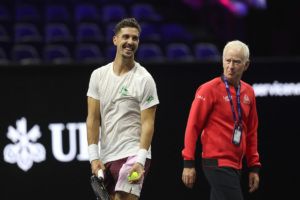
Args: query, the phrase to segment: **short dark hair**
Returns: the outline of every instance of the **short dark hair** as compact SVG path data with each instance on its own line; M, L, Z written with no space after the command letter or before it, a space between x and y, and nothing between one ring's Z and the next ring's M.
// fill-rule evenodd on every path
M126 18L117 23L114 29L114 33L117 34L121 29L126 27L130 27L138 29L139 33L141 33L141 28L139 24L135 18Z

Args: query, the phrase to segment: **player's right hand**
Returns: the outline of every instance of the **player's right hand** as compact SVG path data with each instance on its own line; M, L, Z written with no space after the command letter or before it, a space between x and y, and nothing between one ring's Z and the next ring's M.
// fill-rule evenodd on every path
M105 167L103 163L98 159L97 160L93 160L91 163L91 168L92 174L96 175L97 176L98 176L98 172L101 168L104 172L105 168Z

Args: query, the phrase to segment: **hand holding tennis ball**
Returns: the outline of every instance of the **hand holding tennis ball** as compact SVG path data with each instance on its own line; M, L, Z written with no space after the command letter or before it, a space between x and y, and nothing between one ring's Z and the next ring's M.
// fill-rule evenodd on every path
M138 179L139 177L139 176L138 172L135 171L131 173L128 177L128 181L133 181Z

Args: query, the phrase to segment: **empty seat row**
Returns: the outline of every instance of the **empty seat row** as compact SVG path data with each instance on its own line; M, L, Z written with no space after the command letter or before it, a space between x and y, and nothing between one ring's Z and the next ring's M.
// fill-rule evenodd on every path
M0 64L6 62L13 61L24 65L28 64L47 63L53 63L58 64L74 62L85 62L93 63L113 60L115 56L115 46L109 46L103 51L99 45L87 43L75 45L74 53L68 46L62 45L46 45L42 50L42 56L35 46L29 45L16 45L11 49L10 58L7 52L0 48ZM220 57L220 54L216 46L210 43L197 43L192 50L188 45L182 43L173 43L175 44L170 44L164 49L155 44L141 44L136 54L136 59L140 62L145 62L149 61L154 62L158 62L167 60L172 61L186 61L184 62L199 60L219 61Z
M18 22L38 22L42 21L55 22L64 22L73 21L78 22L87 21L106 22L117 21L125 17L131 16L135 18L140 21L151 21L153 22L162 20L162 16L157 13L155 9L151 4L143 3L138 3L131 5L129 9L121 4L110 4L104 5L100 7L94 5L90 3L80 3L73 6L61 4L51 4L40 7L36 5L27 4L23 5L15 5L14 8L10 9L6 6L0 4L0 21L9 21L13 19Z
M6 27L0 25L0 42L12 42L20 43L24 42L28 43L33 42L45 42L49 43L62 42L105 42L103 41L110 43L114 34L113 31L115 24L108 24L104 27L103 27L96 23L80 23L72 29L67 25L63 23L50 23L46 24L41 27L31 23L16 23L13 28L11 35ZM141 23L142 32L141 33L141 41L148 42L162 42L166 43L171 42L186 42L188 43L193 41L193 35L186 30L183 26L176 24L170 24L156 25L149 23ZM14 39L10 36L13 35Z

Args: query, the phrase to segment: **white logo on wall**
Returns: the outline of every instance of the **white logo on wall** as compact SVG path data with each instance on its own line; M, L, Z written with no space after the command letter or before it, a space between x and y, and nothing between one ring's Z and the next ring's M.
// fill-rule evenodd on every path
M296 83L281 83L277 81L272 82L274 83L255 83L252 85L255 92L256 97L275 96L300 96L300 82Z
M7 136L14 144L8 144L4 149L4 160L9 163L13 164L16 163L21 169L25 171L29 170L32 166L34 162L41 162L45 160L46 155L46 151L43 145L36 142L41 137L41 133L38 125L33 126L27 133L27 120L24 118L16 121L16 129L10 125L8 128Z
M27 133L27 122L26 118L22 118L16 121L16 128L9 126L8 128L7 137L14 143L6 145L3 152L4 156L4 161L13 164L17 163L18 167L22 169L23 171L27 171L33 166L34 162L38 163L46 160L46 151L44 146L36 141L42 136L42 134L38 125L33 126ZM55 159L60 162L70 162L76 159L79 161L87 161L88 159L87 145L86 132L86 124L81 122L77 123L68 123L65 125L62 123L51 123L47 126L51 132L51 151ZM68 134L68 140L63 140L63 134ZM66 145L69 149L65 149ZM76 141L79 139L79 142Z

